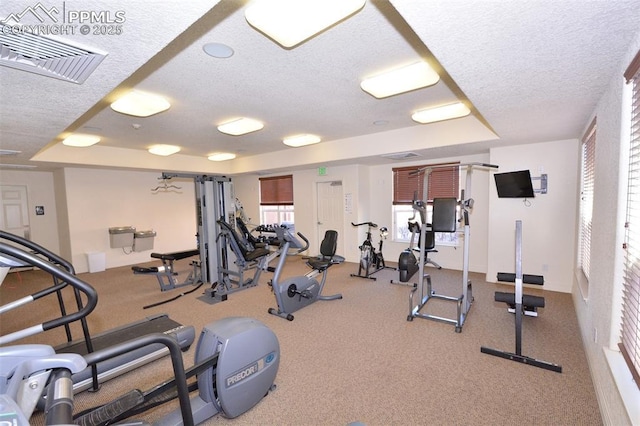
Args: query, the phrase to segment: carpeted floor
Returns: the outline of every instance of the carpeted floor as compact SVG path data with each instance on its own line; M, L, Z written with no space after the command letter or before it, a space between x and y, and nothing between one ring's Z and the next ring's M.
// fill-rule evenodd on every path
M275 332L281 345L281 362L276 382L277 388L250 411L235 419L217 416L205 424L266 425L346 425L354 421L368 425L511 425L523 423L541 425L598 425L602 423L570 295L526 288L526 293L544 295L547 303L537 318L525 317L523 329L523 354L563 366L561 374L480 353L481 346L514 352L514 316L506 311L506 306L492 301L495 290L510 291L509 287L486 283L482 274L471 274L474 301L461 333L455 333L453 325L418 318L408 322L410 286L391 284L389 280L398 278L398 272L389 269L378 272L376 281L349 276L358 270L356 264L348 263L330 268L324 294L342 293L343 299L315 303L295 313L292 322L267 314L267 308L275 306L275 299L267 283L272 274L263 273L259 286L231 294L226 302L211 305L198 300L204 288L165 304L145 310L143 306L168 299L187 291L189 287L161 292L154 276L134 275L128 266L79 276L98 290L100 301L89 322L92 332L99 332L155 313L167 313L177 322L195 326L198 332L206 323L230 316L245 316L259 319ZM133 387L146 389L171 375L170 361L165 358L104 384L98 393L83 392L75 398L79 410L107 401ZM55 297L2 315L0 328L3 334L53 318L58 310ZM29 271L9 275L0 289L1 304L7 303L46 285L42 271ZM430 269L435 292L457 296L461 293L462 272ZM64 340L63 330L55 330L27 339L31 342L58 344ZM435 301L424 310L455 318L455 303ZM308 272L301 258L295 257L288 261L283 278ZM176 403L145 414L143 418L152 421L176 407ZM195 345L184 356L186 365L192 365ZM37 414L31 423L42 424L42 418Z

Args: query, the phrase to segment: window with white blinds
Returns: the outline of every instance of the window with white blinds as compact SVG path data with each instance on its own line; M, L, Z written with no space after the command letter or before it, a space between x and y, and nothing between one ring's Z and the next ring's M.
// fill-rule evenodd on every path
M580 243L578 264L588 281L589 278L590 255L592 228L593 196L594 191L595 169L596 119L594 119L583 138L581 147L582 153L581 176L580 221Z
M639 51L624 75L628 84L632 84L631 133L630 141L627 209L625 245L625 265L623 289L623 299L620 349L631 371L636 383L640 389L640 53Z

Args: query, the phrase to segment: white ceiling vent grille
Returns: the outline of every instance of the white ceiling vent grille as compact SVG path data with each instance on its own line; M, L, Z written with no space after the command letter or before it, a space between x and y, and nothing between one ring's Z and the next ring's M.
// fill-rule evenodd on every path
M17 28L0 24L0 65L18 69L67 81L82 84L101 62L106 57L105 53L94 52L62 42L24 31L12 31Z
M401 152L399 153L395 153L382 155L382 157L394 160L403 160L412 158L417 157L421 156L420 155L414 152Z

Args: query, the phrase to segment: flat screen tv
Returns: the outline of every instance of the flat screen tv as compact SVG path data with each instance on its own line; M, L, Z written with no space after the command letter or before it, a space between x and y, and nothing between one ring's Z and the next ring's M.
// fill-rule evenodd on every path
M511 172L494 174L498 197L501 198L530 198L534 197L534 192L529 169Z

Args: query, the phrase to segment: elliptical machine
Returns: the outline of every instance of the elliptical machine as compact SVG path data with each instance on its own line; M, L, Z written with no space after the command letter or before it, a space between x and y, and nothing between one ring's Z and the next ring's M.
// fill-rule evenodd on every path
M175 390L181 407L160 419L156 424L167 425L195 425L221 412L227 418L237 417L258 403L273 388L280 360L279 342L274 333L262 323L255 319L235 317L222 319L205 326L198 342L194 366L185 371L180 346L176 340L162 333L152 333L84 355L72 353L56 353L51 346L40 344L26 344L0 347L0 419L5 423L20 426L27 426L40 398L46 394L45 424L57 424L107 425L130 417L175 398ZM160 344L169 348L173 369L173 377L145 392L134 389L111 402L79 414L74 414L73 387L72 375L82 371L87 367L152 344ZM0 314L48 296L67 286L85 298L86 303L73 312L35 326L0 336L1 345L86 318L97 306L98 294L92 286L54 263L15 247L0 242L0 269L15 267L32 266L53 275L55 285L30 296L0 306ZM197 375L197 385L188 383L187 379ZM189 391L198 389L198 394L190 399Z
M280 227L274 229L281 244L278 250L279 259L271 282L272 290L276 298L277 308L269 308L268 313L293 321L294 317L292 313L305 307L319 300L331 300L342 299L342 295L338 294L327 296L321 294L326 281L328 268L335 264L343 263L345 258L334 254L337 248L337 232L333 230L327 230L321 244L319 256L308 259L307 265L314 269L305 275L289 278L281 282L280 279L287 256L296 255L307 250L309 246L308 239L298 231L297 235L305 242L300 241L288 228ZM321 282L316 281L316 277L322 273ZM289 254L290 249L296 250Z

